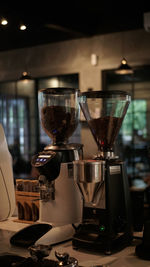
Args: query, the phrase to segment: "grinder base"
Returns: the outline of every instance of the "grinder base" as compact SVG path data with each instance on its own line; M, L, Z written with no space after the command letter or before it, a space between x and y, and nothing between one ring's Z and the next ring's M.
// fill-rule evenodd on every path
M106 254L107 255L111 255L109 254L115 253L130 245L132 240L131 236L126 233L118 234L114 236L109 236L108 238L108 235L100 234L99 226L98 225L86 224L82 224L79 229L74 236L72 242L73 248L78 250L79 249L97 252L101 252Z

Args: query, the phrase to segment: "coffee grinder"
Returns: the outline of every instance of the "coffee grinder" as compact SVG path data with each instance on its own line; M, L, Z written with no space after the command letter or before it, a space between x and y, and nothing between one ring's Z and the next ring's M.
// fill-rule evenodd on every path
M72 225L80 223L82 219L82 215L83 199L77 184L76 183L73 178L73 161L82 158L82 145L78 144L68 143L68 139L73 133L77 127L79 118L80 109L78 101L78 96L79 90L71 88L47 88L39 91L38 97L40 118L42 126L45 132L52 140L52 144L45 147L43 151L34 156L31 163L38 170L39 174L40 196L40 222L49 222L54 227L46 235L36 242L36 244L52 244L67 240L73 236L75 230Z
M81 249L100 251L110 254L130 244L132 237L132 224L130 198L129 186L124 162L115 155L113 149L114 143L119 131L130 102L130 97L126 92L120 91L94 91L90 92L85 92L80 95L80 106L96 143L98 147L98 153L93 159L74 161L74 178L82 192L84 198L83 219L82 223L77 229L72 242L74 248Z

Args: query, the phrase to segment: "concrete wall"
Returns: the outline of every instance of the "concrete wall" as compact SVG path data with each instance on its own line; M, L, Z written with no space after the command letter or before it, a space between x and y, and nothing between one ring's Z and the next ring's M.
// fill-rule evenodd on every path
M95 36L92 37L60 42L22 49L11 50L11 51L0 52L0 81L18 79L24 70L28 70L33 77L37 77L48 76L58 74L79 73L80 82L79 86L82 91L92 87L94 89L101 89L101 70L106 69L117 68L123 55L125 56L131 66L150 64L150 34L143 29L139 30L121 33L117 33ZM91 56L92 52L98 56L98 63L95 67L91 65Z

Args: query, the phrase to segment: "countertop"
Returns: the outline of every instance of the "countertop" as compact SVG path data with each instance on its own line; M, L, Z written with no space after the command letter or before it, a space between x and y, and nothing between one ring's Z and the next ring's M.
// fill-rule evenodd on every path
M133 266L138 267L150 267L150 261L145 261L138 258L135 254L135 247L137 243L138 245L139 240L134 239L132 245L128 247L117 253L107 256L103 254L93 253L87 252L87 253L76 250L75 251L72 247L71 241L66 242L62 244L55 246L54 245L49 257L51 259L55 259L54 255L55 251L62 252L68 252L71 257L75 257L78 261L80 265L89 267L93 267L99 265L101 265L113 267L129 267ZM11 253L26 257L29 257L29 253L27 249L22 248L11 245L9 240L12 235L17 231L27 226L27 224L15 222L14 221L15 218L12 217L6 221L0 222L0 253ZM142 236L142 233L136 233L136 235Z

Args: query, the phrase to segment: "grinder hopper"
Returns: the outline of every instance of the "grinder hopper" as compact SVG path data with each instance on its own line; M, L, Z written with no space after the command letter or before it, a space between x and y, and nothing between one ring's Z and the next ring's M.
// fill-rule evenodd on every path
M113 147L129 105L131 98L126 92L122 91L93 91L91 92L85 92L81 94L79 99L81 108L95 141L98 147L98 152L97 157L93 160L85 160L74 162L74 178L77 182L83 194L85 202L95 206L99 200L98 193L104 180L106 159L114 158Z
M80 105L83 113L86 119L90 129L98 147L98 151L105 152L112 151L114 143L119 132L122 122L127 111L128 106L130 102L130 96L126 92L120 91L93 91L91 92L86 92L81 94L80 99Z
M41 118L41 122L43 129L48 136L52 139L52 142L56 149L56 146L62 146L68 143L68 139L73 133L77 127L79 118L79 114L78 95L79 91L78 89L70 88L65 88L61 87L59 88L51 88L41 89L39 92L38 96L40 116Z

